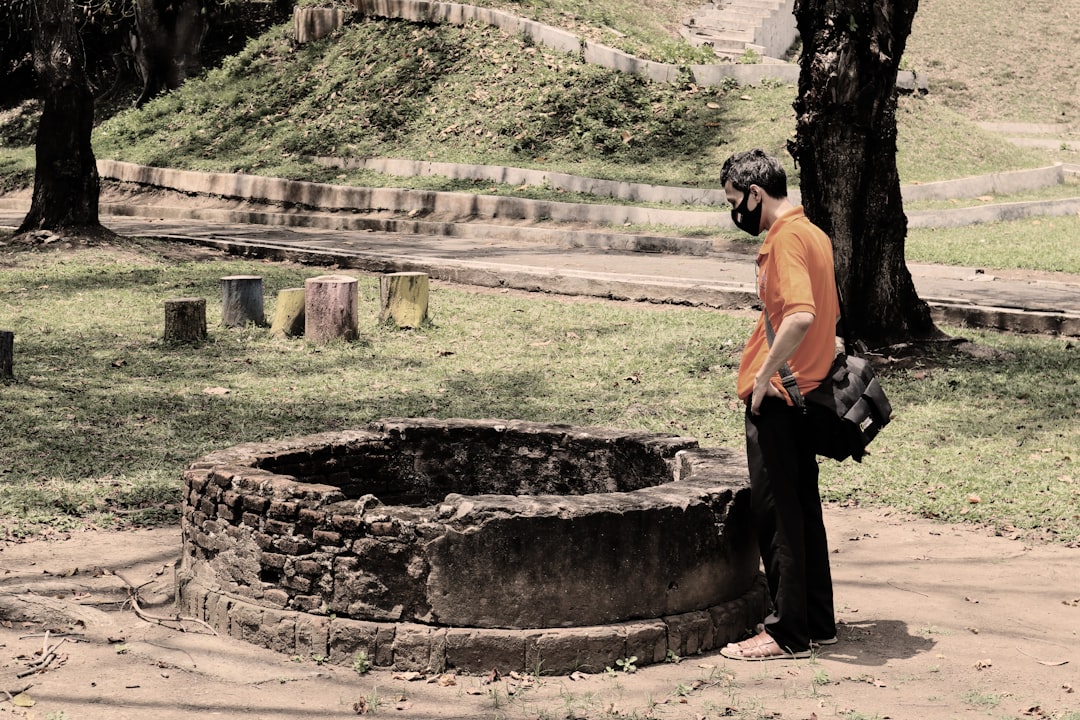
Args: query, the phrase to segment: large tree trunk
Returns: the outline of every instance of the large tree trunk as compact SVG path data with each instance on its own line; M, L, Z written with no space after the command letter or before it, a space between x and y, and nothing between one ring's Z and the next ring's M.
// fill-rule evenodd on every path
M903 210L896 160L896 74L919 0L797 0L794 10L803 45L798 96L796 103L797 133L789 148L801 170L801 193L807 215L832 237L849 334L874 346L938 335L927 305L918 297L903 254L908 222Z
M31 208L19 229L19 233L37 230L50 230L64 235L101 233L98 212L100 182L91 143L94 107L93 97L86 75L83 45L74 23L71 0L32 0L34 63L43 100L43 109L36 140L36 173Z
M201 69L200 51L208 27L202 0L136 0L136 34L133 39L133 48L138 68L143 80L143 91L135 104L140 107L162 91L176 89Z

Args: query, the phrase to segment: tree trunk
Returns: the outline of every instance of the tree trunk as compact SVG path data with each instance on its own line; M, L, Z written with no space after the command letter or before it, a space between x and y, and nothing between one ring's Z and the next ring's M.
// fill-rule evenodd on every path
M14 381L13 365L14 343L14 331L0 330L0 382L10 382Z
M228 327L245 327L249 322L261 326L265 324L263 288L263 281L260 276L248 275L235 275L221 278L222 302L222 324Z
M380 276L381 311L379 319L383 322L392 322L401 328L420 328L428 319L429 293L429 276L421 272L400 272Z
M904 340L938 336L927 305L918 297L903 254L908 222L903 209L896 159L896 76L919 0L797 0L794 10L803 45L798 97L796 101L797 131L788 148L800 167L802 200L809 218L829 234L834 246L838 281L844 298L844 310L849 334L876 347Z
M86 75L83 46L75 24L70 0L32 0L34 64L43 98L43 108L36 141L36 173L31 208L18 231L50 230L65 235L102 233L98 212L100 181L91 144L94 108L93 97Z
M358 334L358 281L350 276L326 275L305 279L305 337L312 342L326 342L340 338L349 341L357 340Z
M164 338L165 342L197 344L205 340L207 336L206 309L206 302L204 298L189 297L165 300L165 325Z
M270 335L276 337L299 336L304 333L305 321L305 288L287 288L279 291L276 300L274 317L269 331Z
M164 90L175 90L189 78L201 70L200 52L207 26L203 0L135 0L136 30L133 47L138 68L143 80L143 89L135 105L139 107Z

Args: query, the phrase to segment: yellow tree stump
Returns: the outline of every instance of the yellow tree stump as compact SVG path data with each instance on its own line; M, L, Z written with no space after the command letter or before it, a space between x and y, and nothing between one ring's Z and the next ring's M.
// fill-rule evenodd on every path
M325 342L339 338L349 341L355 340L358 336L358 284L355 278L339 275L328 275L306 279L305 284L305 313L304 332L307 339L313 342Z
M399 328L418 328L428 319L429 291L429 275L419 272L400 272L380 276L381 309L380 320L384 322L393 321Z
M0 382L9 382L14 381L13 364L14 342L14 331L0 330Z
M195 298L190 297L165 300L165 341L177 343L198 343L204 341L207 335L206 314L206 300L202 298Z
M298 336L304 334L305 316L305 288L289 288L280 290L277 296L274 315L270 328L270 334L275 337Z
M222 324L228 327L245 327L249 322L259 325L265 325L263 290L263 281L261 277L252 275L235 275L221 278L222 302Z

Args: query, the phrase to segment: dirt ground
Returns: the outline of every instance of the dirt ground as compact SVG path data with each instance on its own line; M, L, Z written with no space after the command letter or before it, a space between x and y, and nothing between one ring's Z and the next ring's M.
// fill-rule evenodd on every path
M929 720L979 717L1080 719L1080 549L1028 545L974 528L944 525L883 510L829 507L827 513L833 551L840 642L811 660L740 663L711 652L672 663L588 676L533 677L415 676L376 669L360 676L354 669L283 656L193 628L187 634L140 617L126 603L128 584L139 587L143 616L169 616L173 565L179 555L179 528L84 533L0 546L0 716L56 720L139 719L174 720L210 717L278 718L384 717L419 718L791 718L891 718ZM27 674L56 643L55 658L40 672Z

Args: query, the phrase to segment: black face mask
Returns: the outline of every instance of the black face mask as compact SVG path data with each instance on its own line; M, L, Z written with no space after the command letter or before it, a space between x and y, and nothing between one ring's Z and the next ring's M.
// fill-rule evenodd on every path
M759 202L756 208L752 212L747 207L750 194L749 189L740 204L731 210L731 218L736 227L753 236L759 235L761 230L761 219L763 207L763 203Z

